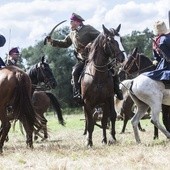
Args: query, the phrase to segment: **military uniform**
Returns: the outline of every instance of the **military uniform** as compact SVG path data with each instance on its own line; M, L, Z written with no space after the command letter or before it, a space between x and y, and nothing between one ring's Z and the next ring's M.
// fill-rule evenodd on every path
M154 80L160 80L166 83L170 84L170 31L168 30L167 29L165 23L159 21L157 24L158 30L162 34L159 37L159 41L157 41L157 45L159 52L160 50L159 54L160 60L158 64L156 69L153 71L145 73L144 74ZM164 56L163 54L164 52Z
M12 65L17 66L18 57L20 53L19 52L18 47L14 47L10 49L8 58L5 62L5 63L7 66ZM16 54L15 55L15 56L12 55Z

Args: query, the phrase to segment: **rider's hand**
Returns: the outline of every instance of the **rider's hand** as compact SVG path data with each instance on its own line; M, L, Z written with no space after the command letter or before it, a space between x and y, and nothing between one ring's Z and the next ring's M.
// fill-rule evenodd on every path
M46 42L43 44L48 44L52 45L53 41L51 38L51 36L48 36L46 37L44 42Z
M153 62L153 66L154 64L155 66L159 63L158 62L157 60L153 60L152 64Z

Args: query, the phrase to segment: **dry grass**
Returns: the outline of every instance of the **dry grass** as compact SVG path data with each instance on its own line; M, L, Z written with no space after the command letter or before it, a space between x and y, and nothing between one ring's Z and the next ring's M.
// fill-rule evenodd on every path
M135 170L156 170L154 169L163 170L168 170L170 166L170 143L162 133L158 133L160 134L159 140L153 142L153 127L149 120L142 120L142 125L146 130L146 132L139 132L142 140L142 144L138 145L135 142L133 133L130 121L125 134L119 134L120 130L122 126L122 122L117 122L117 141L113 146L101 145L102 133L100 128L96 127L93 135L93 139L94 147L91 149L87 149L85 145L85 138L82 134L84 129L84 122L79 120L84 117L82 115L78 115L74 116L70 115L71 116L65 116L67 123L66 127L62 127L56 123L56 120L54 117L48 117L49 122L55 122L54 124L49 124L50 132L50 137L48 141L34 143L34 150L26 149L25 139L17 129L14 133L11 129L9 136L10 139L9 142L5 143L3 155L0 156L0 170L21 170L25 169L34 170L94 170L113 170L111 169L120 170L126 170L130 169ZM55 123L57 126L53 127Z

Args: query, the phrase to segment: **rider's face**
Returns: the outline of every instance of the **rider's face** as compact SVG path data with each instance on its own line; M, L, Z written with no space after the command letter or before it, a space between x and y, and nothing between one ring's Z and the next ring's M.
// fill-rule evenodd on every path
M70 23L70 27L72 31L76 29L79 25L79 22L71 20Z

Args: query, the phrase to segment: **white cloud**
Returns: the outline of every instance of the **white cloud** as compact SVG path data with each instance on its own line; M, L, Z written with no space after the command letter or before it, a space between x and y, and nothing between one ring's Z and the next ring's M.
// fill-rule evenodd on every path
M8 51L9 46L19 46L22 48L28 47L29 45L33 45L38 40L42 40L45 33L49 33L52 28L59 22L66 19L68 20L67 22L62 25L69 25L69 19L72 12L75 12L79 14L86 20L84 24L90 24L97 28L97 29L101 30L101 25L104 24L108 28L112 27L116 28L120 24L122 24L121 33L122 35L131 33L132 30L137 30L142 31L148 27L151 31L153 23L157 20L164 20L168 25L168 15L170 0L145 1L135 0L134 1L122 0L117 1L109 0L105 1L101 0L93 0L90 3L85 0L32 0L14 0L16 1L11 0L5 1L0 5L1 16L0 14L0 33L4 34L7 38L7 42L5 46L0 49L0 55L4 57L4 53ZM11 31L11 37L10 34L10 29Z

